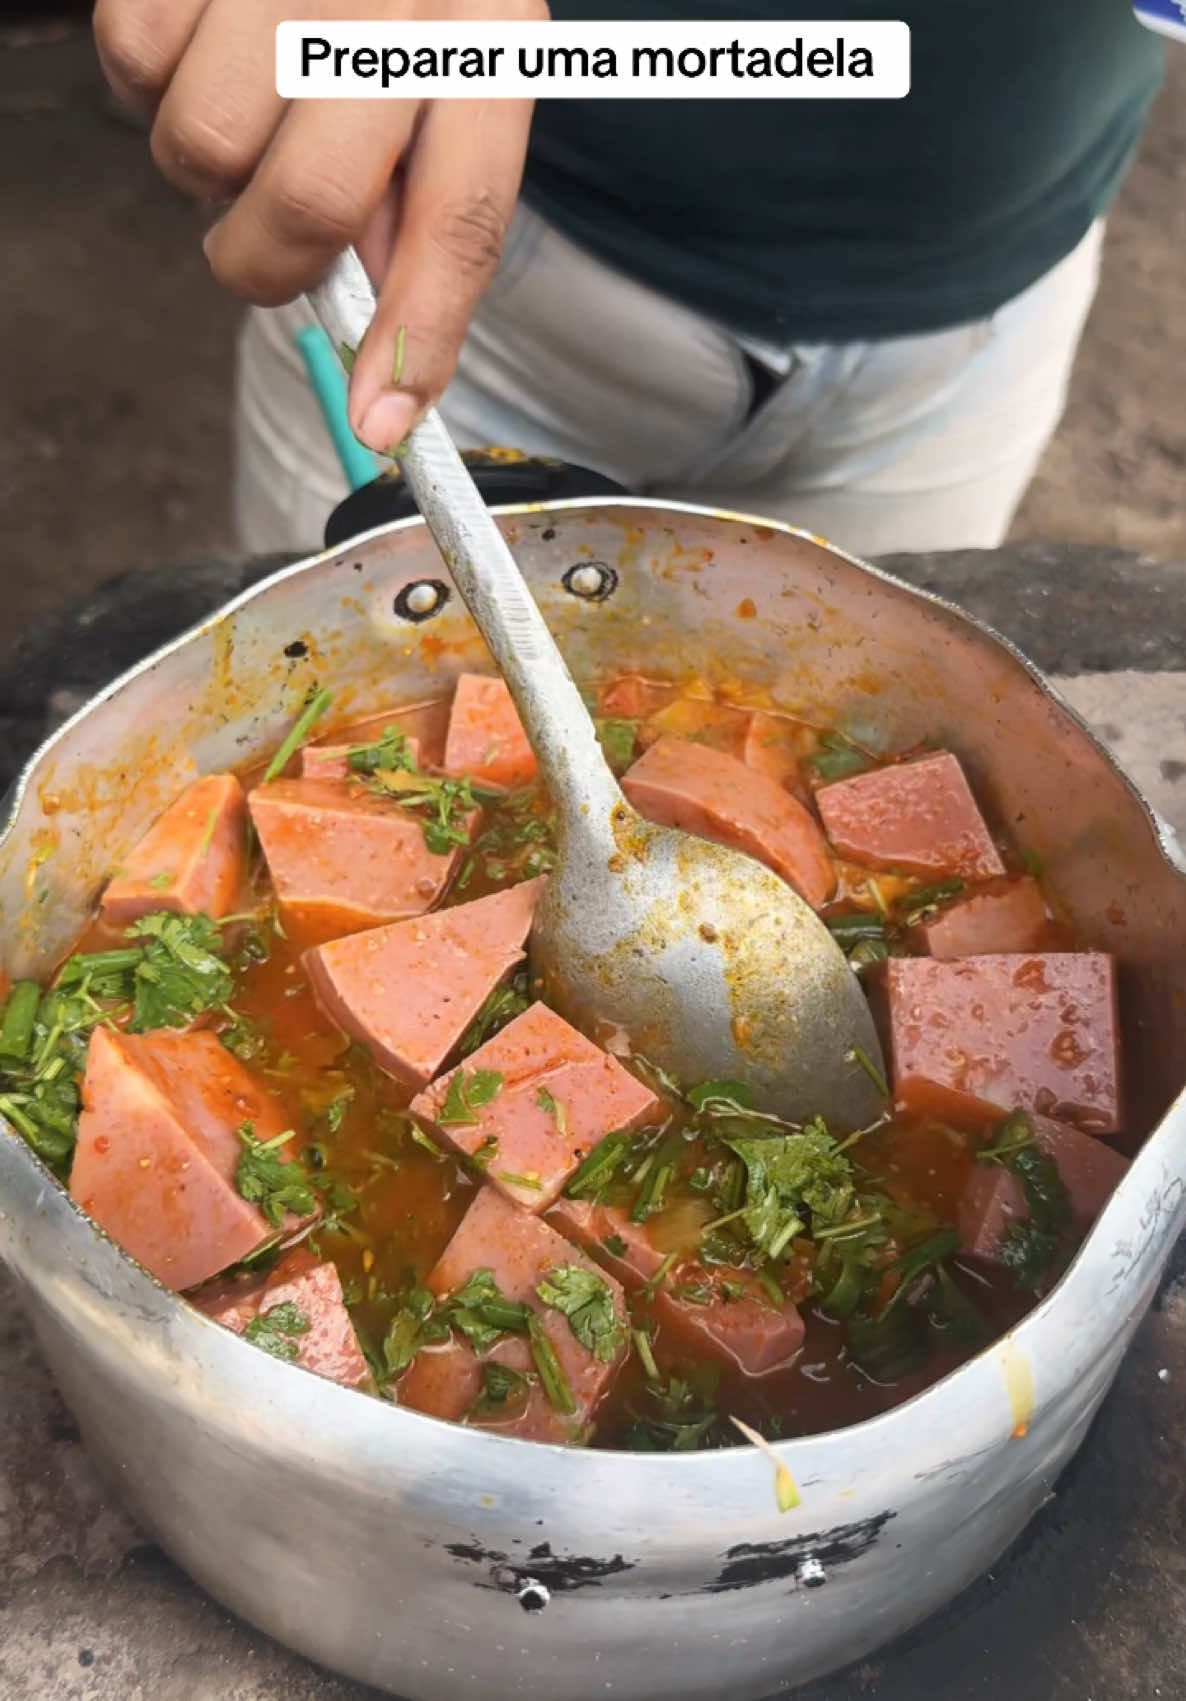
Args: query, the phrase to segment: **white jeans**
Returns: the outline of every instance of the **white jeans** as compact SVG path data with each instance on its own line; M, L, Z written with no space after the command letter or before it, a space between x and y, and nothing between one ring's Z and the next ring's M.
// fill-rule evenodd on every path
M862 343L795 345L784 351L789 371L755 411L751 371L738 340L724 328L600 263L520 205L498 271L477 312L440 411L461 447L501 446L557 457L604 472L637 494L686 499L790 521L860 555L998 545L1062 413L1071 365L1097 282L1102 223L1043 278L987 319L935 333ZM235 423L235 521L244 550L318 549L325 520L347 489L293 342L309 311L299 304L248 314L241 336Z

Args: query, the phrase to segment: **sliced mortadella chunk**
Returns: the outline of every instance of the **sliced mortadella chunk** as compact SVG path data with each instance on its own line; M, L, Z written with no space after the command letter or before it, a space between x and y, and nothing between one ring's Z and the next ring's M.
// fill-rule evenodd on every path
M658 1116L661 1104L655 1094L610 1055L593 1044L542 1003L534 1004L473 1053L461 1067L438 1079L412 1101L410 1109L466 1157L477 1160L492 1184L531 1213L543 1211L554 1200L577 1165L608 1132L633 1129Z
M348 760L351 750L368 741L360 739L352 742L304 746L300 754L300 775L304 778L331 779L348 779L353 773ZM419 767L420 745L416 738L408 736L405 742L406 752L415 766Z
M536 776L536 760L505 682L500 678L463 673L458 679L451 709L442 768L449 775L469 777L489 787L511 790L526 785Z
M1038 950L1048 941L1052 925L1038 881L1028 876L1007 881L957 899L918 929L919 939L931 956L943 960L998 953L1022 953Z
M1004 866L956 757L947 751L836 781L817 790L814 797L829 840L842 857L873 868L977 879L1003 875Z
M742 756L745 765L756 772L762 773L782 786L796 788L800 779L799 755L796 724L783 717L756 710L749 718Z
M878 966L866 978L891 1064L895 1089L916 1077L984 1099L1007 1110L1019 1108L1051 1116L1093 1134L1116 1132L1120 1125L1120 1069L1114 959L1102 953L1017 953L948 960L900 958Z
M750 1273L732 1269L709 1269L697 1262L694 1241L657 1284L651 1304L660 1329L660 1342L692 1356L707 1354L755 1377L786 1367L801 1347L806 1329L797 1307L789 1299L779 1307ZM548 1221L597 1259L631 1292L642 1288L658 1274L671 1250L664 1240L664 1213L644 1224L633 1223L626 1211L614 1205L561 1198L548 1213Z
M490 993L524 960L524 947L542 880L533 880L467 903L330 942L305 953L305 966L321 1007L345 1033L369 1046L384 1069L420 1089L439 1071Z
M650 681L639 675L624 675L617 678L601 689L598 700L598 712L600 716L643 720L671 696L671 685Z
M276 1335L295 1349L292 1362L309 1371L349 1387L364 1387L370 1380L370 1372L345 1304L339 1274L331 1261L319 1261L302 1246L286 1254L266 1276L232 1278L192 1297L192 1303L220 1324L240 1335L258 1318L266 1323L269 1315L282 1305L294 1309L281 1315Z
M822 833L808 810L776 782L727 753L671 737L661 737L630 769L621 781L624 792L643 816L657 823L677 827L743 851L772 868L792 885L807 902L818 908L831 896L836 884L835 870Z
M90 1040L70 1190L73 1198L122 1247L168 1287L178 1291L197 1285L247 1257L277 1232L263 1212L240 1197L235 1178L243 1147L236 1132L246 1122L261 1142L287 1131L280 1111L263 1086L207 1031L180 1033L162 1029L137 1037L97 1026ZM300 1225L289 1215L281 1226L286 1233ZM290 1155L282 1145L275 1154L284 1161Z
M154 911L164 910L189 914L204 913L216 919L234 910L246 871L246 803L239 781L231 774L208 775L190 785L145 834L106 889L99 904L104 921L124 926Z
M1127 1171L1128 1161L1100 1139L1090 1137L1071 1126L1029 1112L1029 1121L1039 1147L1053 1160L1067 1192L1072 1220L1081 1233L1091 1226ZM1011 1223L1028 1220L1029 1210L1020 1182L1006 1169L992 1160L975 1162L958 1211L958 1226L963 1250L971 1256L997 1261L1001 1239Z
M517 1208L491 1187L482 1187L427 1281L429 1291L445 1299L479 1270L489 1270L503 1298L535 1309L544 1338L555 1354L573 1410L564 1412L551 1400L535 1374L531 1346L523 1335L506 1335L481 1357L457 1332L445 1344L423 1347L398 1385L398 1403L443 1419L480 1421L504 1434L545 1442L583 1442L626 1357L629 1329L622 1287L540 1219ZM608 1361L600 1358L579 1342L564 1314L542 1302L536 1289L556 1270L572 1264L596 1274L609 1291L622 1341ZM531 1379L524 1399L508 1400L505 1417L495 1409L479 1417L473 1409L483 1388L483 1365L494 1363Z
M277 896L287 912L309 928L334 928L342 934L423 913L441 897L457 865L460 846L435 854L426 844L421 820L398 804L344 780L301 778L271 782L252 791L248 804ZM471 832L479 816L475 810L466 824Z

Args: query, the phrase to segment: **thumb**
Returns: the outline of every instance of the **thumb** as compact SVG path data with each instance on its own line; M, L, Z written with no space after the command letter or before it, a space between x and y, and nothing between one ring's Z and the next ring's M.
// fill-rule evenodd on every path
M430 106L404 171L395 239L375 318L354 363L349 406L351 425L360 439L378 452L391 452L449 383L471 315L498 265L502 241L515 204L530 127L531 103L514 101L452 101Z

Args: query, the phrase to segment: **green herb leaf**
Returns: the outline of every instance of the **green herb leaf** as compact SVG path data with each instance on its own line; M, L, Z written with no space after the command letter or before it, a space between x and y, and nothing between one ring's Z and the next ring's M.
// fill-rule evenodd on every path
M846 1060L860 1067L867 1074L882 1097L888 1099L889 1095L888 1083L882 1071L874 1062L867 1052L858 1044L854 1044L846 1055Z
M568 1416L575 1411L575 1401L569 1384L553 1348L544 1331L536 1312L527 1309L527 1328L532 1359L545 1394L553 1408Z
M224 1006L234 989L230 968L218 954L221 944L221 929L207 916L157 912L145 916L127 930L132 937L147 940L132 976L133 1013L129 1026L133 1032L185 1025L201 1014Z
M382 1366L385 1378L392 1381L407 1369L422 1346L431 1341L447 1338L448 1328L437 1323L435 1316L436 1303L430 1291L417 1285L410 1290L389 1324L382 1345Z
M595 721L595 729L610 768L616 775L623 772L633 763L637 739L637 722L624 719L601 719Z
M998 1242L997 1255L1011 1272L1018 1286L1037 1290L1044 1282L1063 1245L1071 1220L1070 1198L1054 1160L1039 1145L1030 1118L1023 1112L1016 1112L1002 1122L993 1143L977 1152L977 1161L995 1161L1011 1173L1021 1188L1028 1210L1027 1220L1010 1222Z
M874 759L840 732L829 730L818 734L817 751L804 759L804 766L811 770L818 780L829 782L852 776L876 766Z
M242 1338L273 1356L286 1361L296 1361L300 1350L296 1337L309 1332L311 1328L310 1320L293 1302L285 1301L258 1315L246 1324Z
M966 890L966 882L960 877L952 877L943 881L911 891L901 901L901 911L903 922L908 926L916 926L931 918L942 905Z
M355 774L370 775L379 770L415 772L416 768L408 743L407 736L394 726L385 727L380 740L351 747L347 754L347 766Z
M707 1444L718 1423L717 1405L687 1379L673 1376L664 1383L649 1376L640 1407L634 1409L635 1421L626 1435L626 1445L634 1450L652 1452L691 1451Z
M41 1000L41 989L34 980L17 981L11 989L0 1020L0 1058L5 1066L25 1060L29 1054L33 1043L35 1023Z
M620 1258L625 1257L628 1249L625 1241L619 1234L611 1233L605 1237L602 1243L605 1248L612 1256Z
M754 1098L752 1090L746 1083L730 1080L707 1081L689 1089L685 1096L697 1111L731 1113L754 1109Z
M520 973L508 984L496 988L488 995L463 1035L458 1047L461 1058L469 1056L511 1020L529 1007L531 1000L527 990L526 973Z
M797 1133L731 1135L724 1142L745 1164L746 1188L743 1221L753 1247L775 1260L783 1256L795 1239L817 1223L822 1226L840 1222L851 1213L856 1198L852 1166L848 1158L837 1150L837 1143L818 1122Z
M536 1287L536 1292L545 1304L559 1311L567 1318L574 1337L600 1362L611 1363L625 1343L625 1334L615 1311L612 1292L605 1279L582 1265L565 1264L553 1267Z
M470 1409L469 1416L491 1415L505 1417L517 1412L525 1405L531 1390L531 1382L525 1374L497 1361L488 1361L481 1366L482 1388Z
M659 1212L666 1202L667 1190L677 1179L680 1160L685 1150L685 1141L682 1132L677 1129L666 1137L651 1156L651 1162L637 1192L631 1212L631 1220L639 1224Z
M284 1160L278 1155L281 1147L296 1137L291 1130L262 1143L255 1135L253 1124L246 1120L236 1131L243 1149L236 1170L236 1186L241 1197L249 1203L256 1204L270 1223L279 1228L288 1212L300 1218L310 1215L317 1209L317 1199L308 1172L299 1158Z
M598 1199L602 1197L629 1161L635 1149L635 1136L624 1131L608 1134L579 1165L570 1178L564 1190L566 1196L575 1199Z
M481 1069L468 1073L459 1067L452 1076L441 1108L434 1118L439 1127L473 1125L480 1121L477 1112L495 1098L503 1086L504 1076L498 1071Z
M557 1101L546 1087L540 1086L536 1096L536 1106L553 1117L558 1133L563 1137L567 1132L567 1111L565 1105Z
M333 703L332 694L326 690L319 690L310 696L291 729L276 751L264 774L263 784L269 783L280 775L292 757L307 741L312 728Z
M520 1303L507 1300L502 1294L490 1269L484 1267L474 1271L463 1285L452 1293L441 1312L442 1319L464 1336L476 1353L482 1354L490 1350L505 1333L525 1333L529 1328L530 1308Z

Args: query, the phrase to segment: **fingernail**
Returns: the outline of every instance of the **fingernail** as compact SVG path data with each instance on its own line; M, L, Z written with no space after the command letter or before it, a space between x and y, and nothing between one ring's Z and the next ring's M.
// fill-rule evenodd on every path
M403 440L414 423L419 411L419 405L413 396L405 392L389 390L380 394L367 410L362 420L358 434L367 445L381 453L388 451Z

